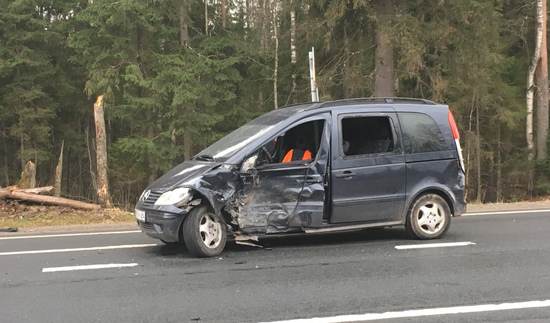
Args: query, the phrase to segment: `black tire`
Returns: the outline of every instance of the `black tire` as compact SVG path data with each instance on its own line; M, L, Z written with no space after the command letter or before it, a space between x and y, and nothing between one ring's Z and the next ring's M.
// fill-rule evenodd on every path
M431 239L437 239L444 235L449 228L451 220L451 210L446 200L439 195L435 194L426 194L417 198L409 209L406 220L406 229L409 234L415 238L424 240Z
M191 210L185 219L182 226L182 233L184 241L188 251L193 255L199 257L211 257L219 255L223 250L226 244L227 239L226 224L205 206L200 206ZM204 222L206 217L213 222L210 228L211 235L203 231L201 233L201 224L204 225L209 226L210 222ZM209 243L206 236L216 238Z

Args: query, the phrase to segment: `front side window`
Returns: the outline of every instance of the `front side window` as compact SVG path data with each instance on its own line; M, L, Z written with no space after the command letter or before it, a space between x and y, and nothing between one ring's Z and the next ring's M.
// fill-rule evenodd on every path
M324 126L324 120L314 120L316 121L305 122L290 129L281 134L262 146L259 152L257 165L268 164L281 164L302 163L312 161L316 156L319 149L321 138Z
M421 153L447 150L448 148L443 136L435 121L428 115L420 113L400 113L398 115L403 133L403 140L406 153Z
M351 156L377 154L393 152L395 147L395 143L390 118L383 116L369 116L367 117L346 117L341 120L342 138L341 147L345 156Z

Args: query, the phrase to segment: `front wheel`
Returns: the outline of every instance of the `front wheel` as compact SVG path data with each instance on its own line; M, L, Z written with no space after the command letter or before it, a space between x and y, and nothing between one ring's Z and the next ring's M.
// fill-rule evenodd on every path
M227 239L226 226L221 219L211 212L204 205L191 210L184 221L182 229L183 239L188 250L192 255L200 257L211 257L219 255L223 251Z
M425 194L420 197L414 202L407 215L406 224L407 231L414 237L420 239L436 239L441 237L449 228L451 219L451 211L449 206L445 199L436 194Z

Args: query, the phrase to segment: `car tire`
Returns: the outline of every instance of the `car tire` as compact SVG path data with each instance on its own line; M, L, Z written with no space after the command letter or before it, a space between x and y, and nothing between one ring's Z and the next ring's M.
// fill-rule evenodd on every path
M200 206L191 210L183 222L182 231L183 239L188 251L193 255L199 257L211 257L219 255L224 249L227 239L226 225L224 221L204 206Z
M410 208L406 220L406 229L409 234L415 238L424 240L440 238L449 228L451 220L451 210L446 200L439 195L430 193L423 195L416 199Z

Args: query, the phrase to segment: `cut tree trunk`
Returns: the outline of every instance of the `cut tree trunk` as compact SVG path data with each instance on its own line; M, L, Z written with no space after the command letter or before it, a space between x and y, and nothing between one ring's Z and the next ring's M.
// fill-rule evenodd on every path
M97 194L100 204L106 207L111 207L111 200L109 190L108 170L107 151L106 135L104 113L103 95L99 95L94 106L94 115L96 131L96 156L97 178Z
M16 191L21 192L33 194L44 194L48 195L51 194L54 189L54 187L53 186L49 186L33 188L20 188L16 186L8 186L10 187L0 188L0 198L2 198L11 194L11 193Z
M59 157L57 165L55 171L55 180L54 184L55 190L55 195L60 197L61 193L62 173L63 169L63 159L64 145L64 141L62 141L62 143Z
M379 97L391 97L395 96L394 85L394 76L393 47L390 33L393 8L393 0L376 0L376 6L375 49L375 75L374 96Z
M9 193L3 197L14 199L46 204L68 207L87 210L96 210L101 208L101 206L97 204L94 204L77 201L60 197L48 196L40 195L17 190L9 192ZM5 193L0 192L0 198Z
M36 187L36 166L33 162L29 160L25 165L21 174L21 177L19 182L17 186L23 188L32 188Z
M540 58L536 72L536 98L537 102L536 113L536 142L537 152L536 156L537 160L545 160L547 156L547 146L549 122L549 93L548 70L547 41L547 12L547 0L541 0L542 4L542 17L541 25L542 35L540 53Z

